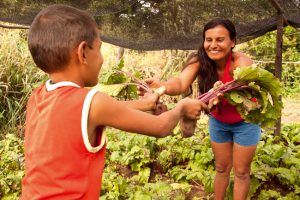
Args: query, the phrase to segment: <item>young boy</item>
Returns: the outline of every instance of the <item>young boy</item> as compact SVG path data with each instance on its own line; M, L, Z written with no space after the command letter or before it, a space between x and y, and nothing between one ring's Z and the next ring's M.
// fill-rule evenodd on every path
M101 42L96 22L86 13L72 7L61 5L53 5L42 10L35 18L30 28L28 41L30 51L34 61L39 68L49 74L50 80L35 90L28 101L26 117L25 140L25 176L22 182L22 192L21 199L82 199L91 200L99 198L101 182L105 159L106 136L103 131L104 127L108 126L127 131L155 137L164 137L169 135L181 117L198 118L201 109L207 109L206 105L197 100L185 99L179 102L175 108L157 116L142 112L153 109L158 98L158 94L151 95L147 98L141 100L125 102L118 101L102 93L84 88L93 86L97 84L99 73L103 60L100 50Z

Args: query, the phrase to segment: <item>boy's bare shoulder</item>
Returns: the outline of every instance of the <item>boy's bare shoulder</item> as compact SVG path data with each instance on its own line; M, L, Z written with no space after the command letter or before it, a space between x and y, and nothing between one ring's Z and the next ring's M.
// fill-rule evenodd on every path
M119 108L117 100L104 93L98 92L96 92L92 98L90 105L89 112L88 120L89 122L89 126L97 127L97 126L101 125L105 126L110 124L107 123L110 121L116 116L117 110L115 110Z
M96 92L94 96L93 95L92 104L94 104L95 108L106 108L108 106L117 102L117 100L116 100L110 96L104 93L100 92Z

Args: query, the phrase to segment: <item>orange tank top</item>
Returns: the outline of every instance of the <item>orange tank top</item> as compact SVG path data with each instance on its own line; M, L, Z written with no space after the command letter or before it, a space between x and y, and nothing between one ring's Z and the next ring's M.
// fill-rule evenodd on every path
M44 199L68 199L95 200L99 198L102 175L105 161L105 149L106 138L103 132L104 127L99 128L97 144L99 146L92 147L89 142L87 132L87 115L92 97L96 92L78 86L70 82L59 82L53 89L49 82L48 82L33 92L27 104L25 134L24 142L25 148L25 176L22 181L22 191L21 200Z
M214 111L210 113L213 117L222 122L227 124L231 124L243 121L243 120L240 115L237 111L235 106L231 105L225 98L220 102L221 104L221 112ZM223 76L221 80L223 83L229 82L233 80L233 78L230 73L230 66L231 58L231 54L230 54L227 59L225 68Z

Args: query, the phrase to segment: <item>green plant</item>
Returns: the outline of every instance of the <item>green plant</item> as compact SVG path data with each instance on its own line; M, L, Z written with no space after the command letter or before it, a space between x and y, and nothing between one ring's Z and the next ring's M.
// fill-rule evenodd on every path
M23 30L16 30L12 31L1 31L0 38L0 87L0 126L2 130L0 130L0 138L5 136L3 133L10 131L16 132L21 135L23 131L23 125L25 121L25 109L27 101L32 89L36 87L38 83L46 78L45 74L35 67L28 50L26 39L27 31Z
M24 166L23 159L24 153L23 144L22 140L15 135L11 134L7 134L4 140L0 140L0 198L4 200L7 199L17 199L20 194L21 190L21 180L24 174Z
M96 86L94 88L99 90L101 92L107 93L108 95L119 98L120 99L133 99L137 98L137 94L136 85L131 84L132 80L132 79L137 78L141 75L137 72L133 75L129 76L126 75L131 73L127 72L127 73L122 73L122 71L124 67L124 61L125 60L121 59L118 65L117 65L103 69L101 73L100 79L100 83Z
M203 94L198 97L201 101L206 102L215 97L220 93L224 94L230 103L235 106L242 117L246 122L250 122L258 124L263 128L267 127L272 128L281 114L282 103L279 99L281 92L281 85L278 79L274 76L268 71L256 66L246 66L234 70L234 80L231 81L219 86L208 92Z
M299 66L300 54L300 34L292 27L288 26L284 28L282 51L282 58L283 62L282 69L283 95L286 96L292 96L297 95L300 91L300 86L299 88L300 80L300 70ZM248 53L259 66L264 68L273 73L275 72L276 41L276 31L268 33L261 37L249 41L238 46L241 51Z
M213 180L215 172L214 160L207 129L207 119L203 115L197 125L196 134L189 138L182 138L179 126L175 128L172 136L158 139L124 132L107 128L106 132L108 136L106 163L101 190L101 199L211 199L213 191ZM47 79L46 75L34 66L27 48L26 39L26 31L0 29L0 151L0 199L17 199L21 191L21 179L24 175L23 154L23 141L19 137L24 130L25 108L27 99L32 89L39 85ZM275 198L285 200L298 200L300 192L299 176L300 160L300 124L282 124L280 143L273 144L276 139L270 131L264 130L261 141L257 147L257 151L252 163L251 184L249 198L258 199L266 199ZM130 50L125 52L124 63L115 61L113 50L111 46L104 44L103 53L109 66L103 66L100 81L117 84L132 81L126 76L121 75L116 71L121 69L132 74L137 78L152 77L167 79L179 73L182 62L186 56L184 51L145 52L141 54ZM299 92L299 79L300 69L297 64L292 65L287 63L283 65L284 96ZM251 41L246 49L253 50L253 55L256 60L262 60L259 56L274 55L274 32L257 40ZM299 34L288 35L289 43L284 42L284 60L299 61ZM136 98L126 94L135 93L134 86L130 86L134 89L123 92L116 92L116 96L121 99ZM165 102L169 102L167 107L172 108L180 97L163 97ZM265 68L273 70L275 65L269 64ZM228 196L232 195L232 179L231 186L228 190ZM124 90L129 89L123 85ZM269 58L274 60L274 56Z

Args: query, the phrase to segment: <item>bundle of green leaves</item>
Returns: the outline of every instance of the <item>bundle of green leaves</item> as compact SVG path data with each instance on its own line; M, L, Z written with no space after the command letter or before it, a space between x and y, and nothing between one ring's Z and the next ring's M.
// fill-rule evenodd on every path
M199 96L198 98L204 102L208 102L209 100L213 98L219 93L223 93L229 103L235 106L243 119L247 122L250 122L258 124L264 128L269 128L273 127L276 122L281 115L282 103L280 99L281 91L281 83L273 74L266 70L256 66L255 64L251 66L239 67L234 72L234 80L226 83L210 91Z
M124 99L132 99L136 97L137 91L137 87L141 88L145 91L150 94L153 93L158 93L161 97L164 93L166 88L164 86L153 90L142 80L139 77L139 73L133 74L129 72L121 70L124 66L124 62L125 61L121 60L118 66L108 71L104 72L101 80L101 84L98 84L95 86L93 88L99 91L115 97L123 96L127 94L130 97ZM168 109L167 105L160 101L158 101L156 105L156 108L151 112L155 115L159 115L164 112L168 110Z

